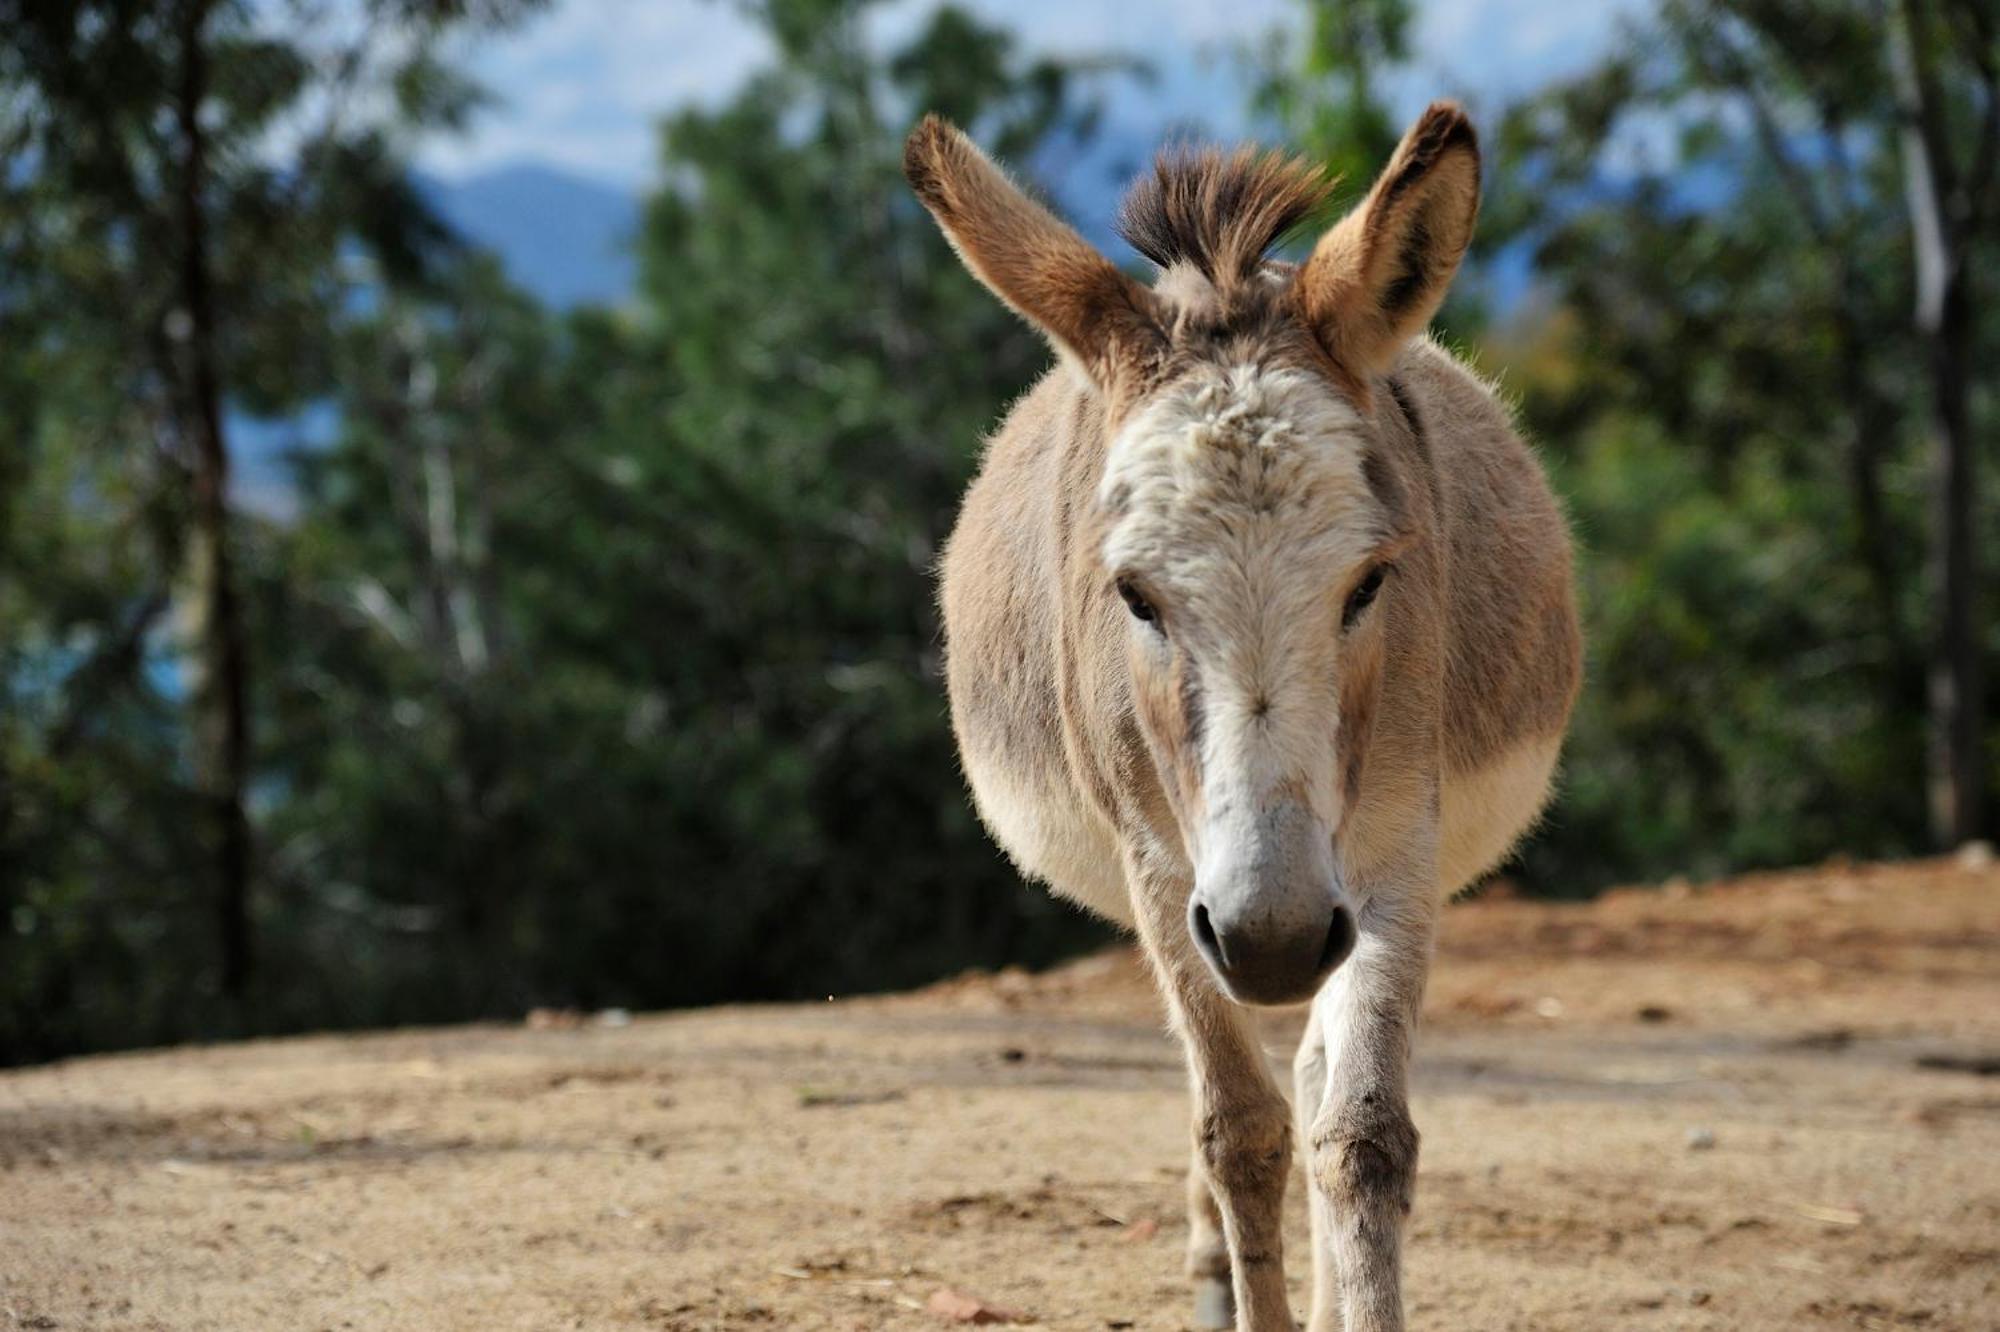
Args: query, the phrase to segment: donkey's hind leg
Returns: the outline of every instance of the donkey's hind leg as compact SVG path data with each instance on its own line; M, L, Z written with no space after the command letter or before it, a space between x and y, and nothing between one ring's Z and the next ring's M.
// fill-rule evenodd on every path
M1333 1219L1321 1189L1307 1188L1311 1231L1312 1287L1308 1332L1341 1332L1341 1296L1331 1248ZM1301 1140L1301 1159L1311 1161L1310 1125L1327 1096L1329 1064L1319 1006L1314 1004L1294 1060L1294 1113Z
M1187 1181L1189 1228L1187 1270L1194 1293L1194 1327L1202 1329L1233 1329L1236 1324L1231 1265L1221 1212L1207 1178L1207 1172L1197 1147L1191 1160Z

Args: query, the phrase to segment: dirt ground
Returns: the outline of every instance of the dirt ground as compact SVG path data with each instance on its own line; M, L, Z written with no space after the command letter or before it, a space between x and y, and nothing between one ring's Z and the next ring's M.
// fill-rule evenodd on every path
M0 1329L939 1328L947 1318L925 1306L945 1287L1052 1328L1177 1328L1187 1321L1181 1175L1188 1145L1182 1073L1133 959L1115 951L1043 975L968 976L915 994L815 1004L291 1040L91 1059L0 1074ZM1489 897L1449 909L1412 1106L1425 1140L1406 1276L1412 1326L1421 1329L2000 1328L2000 869L1940 862L1898 867L1841 867L1552 906ZM1302 1189L1293 1184L1288 1260L1301 1313L1306 1279ZM1273 1060L1285 1065L1296 1017L1269 1023Z

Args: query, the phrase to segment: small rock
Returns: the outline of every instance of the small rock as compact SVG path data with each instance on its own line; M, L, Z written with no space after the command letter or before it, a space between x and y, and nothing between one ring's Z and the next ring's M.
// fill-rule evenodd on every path
M1565 1010L1561 1000L1552 996L1544 996L1535 1002L1534 1011L1538 1016L1548 1019L1553 1019L1561 1017Z
M1995 860L1995 852L1992 844L1982 840L1973 840L1962 844L1958 849L1955 856L1955 861L1959 869L1970 872L1979 872L1991 868Z
M1686 1136L1686 1145L1689 1150L1696 1151L1713 1149L1717 1143L1717 1137L1713 1131L1703 1126L1688 1129Z

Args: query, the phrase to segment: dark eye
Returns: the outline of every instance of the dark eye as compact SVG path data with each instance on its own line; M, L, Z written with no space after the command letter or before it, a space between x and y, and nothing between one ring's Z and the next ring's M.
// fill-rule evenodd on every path
M1343 628L1352 626L1363 612L1375 601L1384 583L1388 570L1387 565L1377 565L1350 594L1343 612Z
M1129 580L1119 579L1116 585L1117 590L1132 615L1141 622L1152 623L1157 622L1157 614L1153 606L1134 586Z

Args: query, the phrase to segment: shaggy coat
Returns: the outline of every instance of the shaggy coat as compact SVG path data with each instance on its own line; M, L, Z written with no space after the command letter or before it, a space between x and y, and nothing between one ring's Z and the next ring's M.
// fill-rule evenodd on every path
M931 117L909 139L907 176L973 273L1049 337L1061 360L1009 413L988 448L942 563L949 694L963 764L982 818L1024 872L1138 932L1189 1054L1195 1104L1190 1267L1204 1324L1288 1330L1277 1218L1296 1131L1313 1195L1314 1328L1401 1328L1399 1254L1418 1142L1406 1108L1406 1069L1440 902L1502 859L1542 807L1581 673L1566 528L1538 465L1489 387L1423 334L1471 238L1480 171L1473 127L1454 106L1437 104L1415 125L1368 196L1295 266L1269 261L1271 245L1324 208L1328 184L1302 162L1252 150L1168 154L1127 196L1120 230L1160 271L1150 288L1126 275L1018 189L959 132ZM1295 1065L1296 1124L1237 1003L1310 999L1313 1017Z

